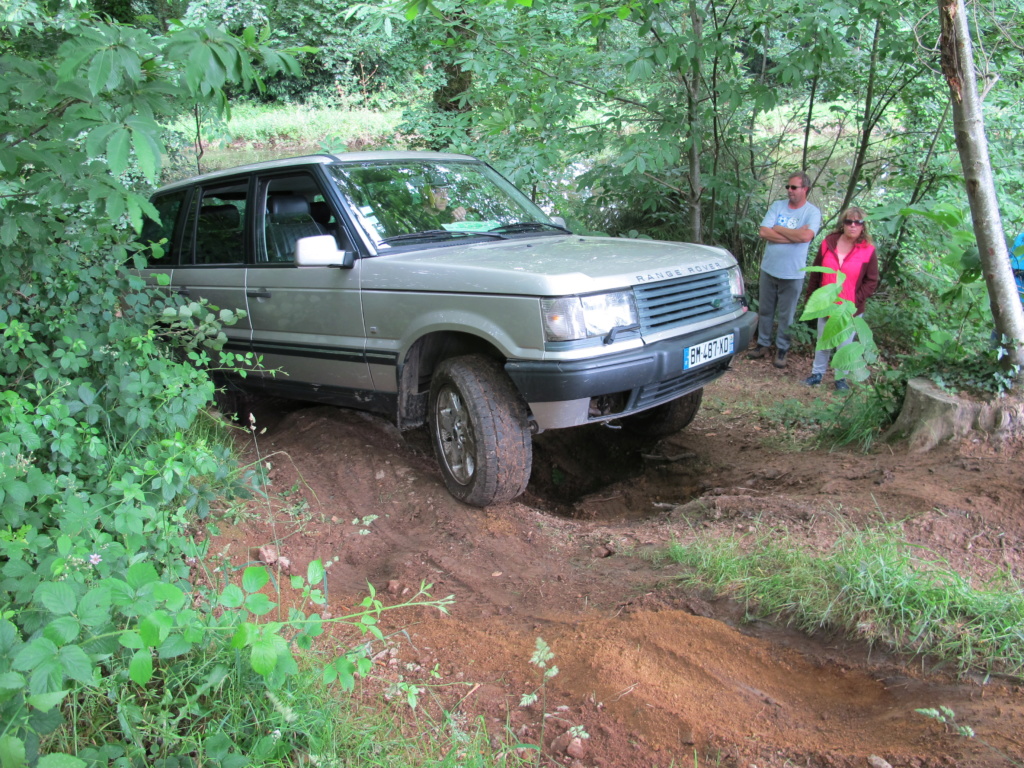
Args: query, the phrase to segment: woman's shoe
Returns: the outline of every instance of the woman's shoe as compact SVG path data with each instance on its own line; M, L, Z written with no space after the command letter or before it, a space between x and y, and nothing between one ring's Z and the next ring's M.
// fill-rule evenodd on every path
M821 384L822 378L822 374L812 374L802 382L808 386L817 386Z
M849 385L845 379L837 379L834 384L835 390L840 391L846 391L850 389Z

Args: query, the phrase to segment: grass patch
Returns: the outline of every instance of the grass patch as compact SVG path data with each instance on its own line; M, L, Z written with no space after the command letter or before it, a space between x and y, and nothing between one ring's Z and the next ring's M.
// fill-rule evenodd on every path
M870 449L885 427L892 422L898 410L895 388L884 383L879 386L854 383L849 393L837 393L806 403L794 398L789 398L769 404L759 410L759 415L771 424L780 427L786 434L782 444L785 449L797 451L815 448L834 448L851 445L865 452ZM831 381L821 386L831 388Z
M758 615L781 615L806 632L826 627L872 643L882 642L903 653L925 654L954 663L961 672L973 669L1019 676L1024 672L1024 595L1019 584L1009 578L978 590L944 562L901 540L893 529L842 534L830 552L821 554L806 551L790 538L766 537L742 544L738 539L701 538L691 544L672 543L665 556L694 570L682 581L743 601Z
M150 765L293 766L318 766L331 768L509 768L526 764L515 755L513 748L495 749L482 722L457 722L448 715L438 724L423 712L384 703L363 703L326 685L316 671L317 661L308 658L295 689L272 691L264 688L244 664L229 665L221 654L211 658L193 654L178 661L181 687L167 688L162 702L139 694L130 683L116 686L117 698L105 689L82 693L66 710L68 724L44 741L43 751L62 750L98 765L116 765L127 759L120 737L143 749Z
M231 116L226 125L204 125L204 140L214 144L224 142L246 146L259 146L286 144L316 147L326 143L333 149L342 148L354 140L393 134L401 119L402 109L379 111L364 109L317 107L294 104L271 105L253 104L240 104L232 108ZM171 127L186 136L194 135L195 129L194 117L185 114Z

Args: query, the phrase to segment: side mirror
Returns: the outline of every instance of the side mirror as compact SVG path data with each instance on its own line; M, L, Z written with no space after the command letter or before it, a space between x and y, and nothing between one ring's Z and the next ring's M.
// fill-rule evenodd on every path
M550 218L552 222L561 227L566 229L566 223L564 217L558 216L551 216Z
M353 251L342 251L338 249L336 239L331 235L319 235L297 239L296 244L295 262L298 266L303 267L323 266L350 269L354 266L355 256Z

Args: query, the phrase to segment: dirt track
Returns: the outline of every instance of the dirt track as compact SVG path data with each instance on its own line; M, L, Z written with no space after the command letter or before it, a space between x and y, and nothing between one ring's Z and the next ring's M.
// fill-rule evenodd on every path
M737 361L734 370L707 390L703 409L689 429L655 445L632 443L620 432L603 428L547 433L536 438L534 479L527 494L513 503L483 510L462 506L445 493L424 433L401 434L381 419L327 407L272 402L257 410L258 452L272 467L272 515L264 507L224 530L214 546L240 566L266 544L275 545L300 573L311 558L338 559L330 570L328 610L340 614L373 584L388 603L400 602L424 581L433 583L435 596L456 595L450 617L423 608L387 615L393 644L379 655L382 679L429 683L423 706L443 707L459 719L483 716L496 741L538 741L542 710L518 707L519 696L536 688L540 672L528 663L537 636L551 645L560 673L549 682L545 736L559 764L624 768L691 764L737 766L864 766L875 755L895 766L1006 765L1003 754L1024 760L1024 690L1013 681L955 681L920 659L901 659L839 637L809 637L763 622L745 620L741 606L685 593L675 585L676 567L658 567L640 555L701 532L746 536L784 531L824 550L840 529L901 520L906 538L925 546L966 574L982 577L1001 569L1024 575L1024 471L1015 452L979 440L915 456L883 445L871 453L787 451L790 439L757 418L756 409L784 399L832 395L799 385L810 364L797 358L783 373L762 362ZM913 709L946 705L998 750L948 735ZM576 745L561 735L571 725L582 725L591 737Z

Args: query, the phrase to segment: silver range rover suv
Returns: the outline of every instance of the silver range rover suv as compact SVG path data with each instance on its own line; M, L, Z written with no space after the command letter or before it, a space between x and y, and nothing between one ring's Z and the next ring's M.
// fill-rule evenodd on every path
M148 222L142 238L151 242L166 239L164 253L143 271L152 283L166 274L173 292L220 307L245 310L244 320L226 329L230 349L258 354L264 370L230 385L385 414L404 430L427 424L447 490L467 504L484 506L509 500L524 492L531 474L532 433L614 420L627 429L657 438L684 428L696 414L704 386L725 373L735 352L748 346L757 316L746 308L741 270L727 250L702 245L575 235L484 162L464 155L409 152L360 152L272 161L208 174L162 187L152 198L161 220Z

